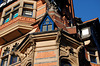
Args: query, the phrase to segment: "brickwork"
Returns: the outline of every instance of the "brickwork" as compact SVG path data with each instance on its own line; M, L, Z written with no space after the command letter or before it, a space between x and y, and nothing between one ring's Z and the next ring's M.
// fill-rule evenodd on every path
M22 22L31 23L35 22L35 19L26 17L17 17L12 20L6 23L1 26L0 25L0 30L12 24L13 23L20 21Z
M54 57L56 57L56 53L55 55L54 51L50 51L46 52L43 52L37 53L36 59L41 58Z
M53 62L52 63L48 63L38 64L33 65L35 66L57 66L57 62Z

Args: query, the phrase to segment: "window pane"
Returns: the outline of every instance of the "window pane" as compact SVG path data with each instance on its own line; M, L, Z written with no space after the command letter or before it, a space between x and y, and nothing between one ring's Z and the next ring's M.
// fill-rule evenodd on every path
M49 24L49 21L47 21L46 24Z
M3 59L2 60L1 66L7 66L8 61L8 57Z
M17 56L13 55L11 56L11 60L10 64L16 63L17 61Z
M50 21L47 17L46 21Z
M9 20L9 16L11 15L6 15L8 16L4 17L4 23L3 24L8 22Z
M33 10L25 10L24 8L23 12L23 16L30 17L32 17L33 12L31 11Z
M47 31L47 25L43 25L43 31Z
M33 8L33 4L26 4L25 2L24 7Z
M97 63L96 58L95 56L90 56L90 58L91 62L96 63Z
M16 11L14 11L13 14L12 19L18 17L18 10Z
M95 51L89 51L90 54L95 55Z
M48 25L48 31L51 31L52 29L52 24Z

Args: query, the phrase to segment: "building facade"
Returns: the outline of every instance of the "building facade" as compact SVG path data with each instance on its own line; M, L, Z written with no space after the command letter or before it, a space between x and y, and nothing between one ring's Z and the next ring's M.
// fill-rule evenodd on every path
M0 0L0 66L100 66L100 43L99 39L100 39L99 19L97 18L92 19L85 22L82 22L80 18L75 17L74 12L73 4L73 0L28 0Z

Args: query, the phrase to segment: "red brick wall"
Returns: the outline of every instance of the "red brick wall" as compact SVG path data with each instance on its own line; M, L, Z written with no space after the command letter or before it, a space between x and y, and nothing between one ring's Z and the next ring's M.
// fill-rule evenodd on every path
M36 63L35 61L34 66L57 66L57 60L53 60L56 59L56 55L54 50L49 50L45 51L37 52L35 59ZM48 60L46 61L44 63L44 60ZM53 59L52 60L52 58L53 58ZM40 62L37 62L38 61Z

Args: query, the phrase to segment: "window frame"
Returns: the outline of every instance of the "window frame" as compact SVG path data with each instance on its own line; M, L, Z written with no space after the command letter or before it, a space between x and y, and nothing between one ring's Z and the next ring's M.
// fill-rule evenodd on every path
M100 64L99 58L100 60L98 52L96 48L92 48L87 51L88 57L88 61L89 61L92 63L96 64ZM89 57L91 56L95 57L96 61L96 62L91 62L91 58ZM95 54L93 53L90 52L95 52Z
M96 56L96 51L89 51L90 61L91 63L94 63L97 64L97 56ZM95 57L95 62L94 62L91 60L91 57ZM90 53L93 52L93 53ZM93 54L94 53L94 54Z

